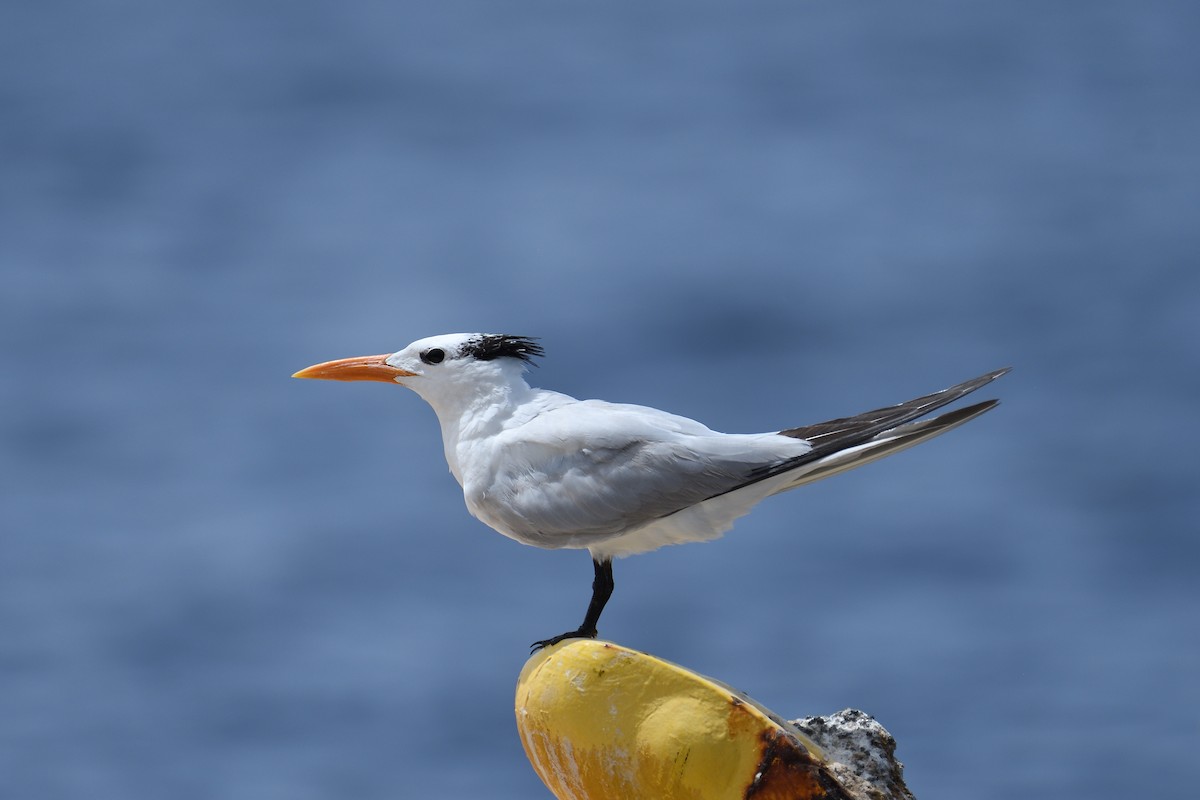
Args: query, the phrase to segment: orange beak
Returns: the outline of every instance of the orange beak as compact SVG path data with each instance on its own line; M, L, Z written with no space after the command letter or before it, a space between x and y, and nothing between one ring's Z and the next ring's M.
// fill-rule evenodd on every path
M393 383L397 378L416 376L414 373L387 365L386 360L390 354L381 355L350 358L326 362L314 365L294 373L292 377L348 381L365 380Z

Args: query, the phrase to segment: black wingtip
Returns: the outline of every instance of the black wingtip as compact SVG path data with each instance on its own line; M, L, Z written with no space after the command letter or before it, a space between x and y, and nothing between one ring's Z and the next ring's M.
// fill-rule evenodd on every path
M813 458L866 441L883 432L924 416L981 388L1010 371L1012 367L1004 367L981 375L945 389L897 405L874 410L851 417L840 418L813 425L779 431L780 435L807 440L815 446L810 456Z
M1011 371L1013 367L1004 367L984 374L977 377L948 388L934 395L946 395L956 399L979 389Z
M937 427L954 427L978 416L994 408L1000 404L1000 399L990 399L949 411L930 420L918 420L885 431L878 435L880 437L892 435L897 432L910 427L914 429L924 426Z
M988 378L989 381L994 380L1012 371L1014 367L1010 366L1007 366L986 374L984 377Z

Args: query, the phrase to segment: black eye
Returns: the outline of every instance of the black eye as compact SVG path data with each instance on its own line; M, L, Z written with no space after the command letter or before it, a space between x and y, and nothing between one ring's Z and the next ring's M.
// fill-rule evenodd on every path
M421 352L419 356L422 362L429 364L437 364L442 362L445 357L445 352L439 348L432 348Z

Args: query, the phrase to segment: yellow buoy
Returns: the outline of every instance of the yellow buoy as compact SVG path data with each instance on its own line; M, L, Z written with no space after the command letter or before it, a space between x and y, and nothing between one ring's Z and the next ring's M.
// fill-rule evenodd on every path
M522 670L516 692L516 722L526 754L540 778L559 800L633 800L637 798L704 800L751 798L758 800L834 799L851 797L832 775L819 748L792 726L735 690L669 662L612 643L587 639L572 639L533 654Z

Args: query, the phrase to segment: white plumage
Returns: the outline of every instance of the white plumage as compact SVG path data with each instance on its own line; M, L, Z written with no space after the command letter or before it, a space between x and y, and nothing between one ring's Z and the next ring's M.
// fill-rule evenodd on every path
M394 354L325 362L295 374L299 377L396 382L413 390L430 404L439 418L447 463L463 490L467 507L474 516L501 533L520 542L544 548L587 548L595 562L596 580L587 618L579 629L535 644L541 646L572 636L596 636L595 624L611 590L611 560L670 544L715 539L765 497L868 462L940 434L992 408L997 401L987 401L920 422L913 420L986 384L1008 370L1000 370L907 403L807 427L757 434L718 433L696 421L648 407L578 399L556 392L530 387L523 377L526 366L543 351L531 338L492 334L451 334L420 339Z

